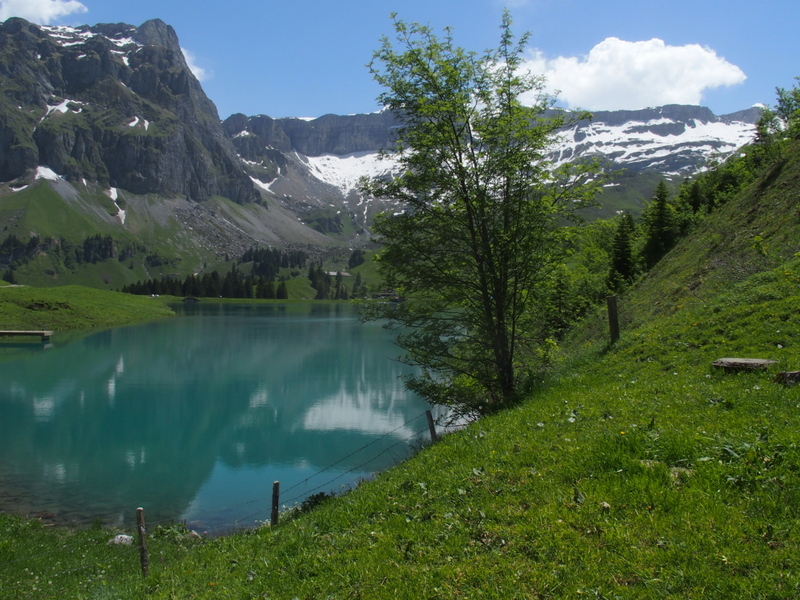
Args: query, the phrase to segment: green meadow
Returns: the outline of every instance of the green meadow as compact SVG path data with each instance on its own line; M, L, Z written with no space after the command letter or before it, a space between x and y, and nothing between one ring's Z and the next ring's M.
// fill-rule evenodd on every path
M153 528L149 536L150 576L140 574L138 548L107 545L114 532L98 528L80 531L52 527L11 515L0 515L0 586L6 598L277 599L310 598L720 598L787 599L800 597L800 394L797 387L774 381L778 372L800 370L800 219L797 212L798 162L786 159L705 220L652 270L619 298L623 326L621 340L610 345L603 308L586 318L561 344L560 361L520 406L478 421L421 449L409 460L342 495L283 511L280 523L208 540L185 535L180 525ZM729 372L711 365L723 356L777 361L766 370Z
M95 289L79 286L65 286L58 288L40 288L4 285L0 287L0 322L4 330L29 330L72 331L111 327L161 318L174 315L174 311L168 307L166 298L151 298Z

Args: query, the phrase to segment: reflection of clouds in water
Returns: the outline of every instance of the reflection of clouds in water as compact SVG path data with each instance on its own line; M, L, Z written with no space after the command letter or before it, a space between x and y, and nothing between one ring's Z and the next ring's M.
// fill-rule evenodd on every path
M404 426L407 417L402 410L404 397L403 387L401 386L386 393L375 393L374 389L370 392L349 392L342 388L335 394L322 399L306 411L303 421L303 429L313 431L331 431L335 430L358 431L371 435L393 433L396 437L405 439L414 435L416 431L409 425Z
M66 478L66 466L62 463L58 463L54 464L45 464L43 468L43 477L45 480L61 484L65 482Z
M55 399L51 396L40 398L34 397L33 402L33 409L35 420L38 422L48 422L54 417L55 407Z
M304 457L299 457L290 465L294 468L300 470L311 470L316 469L314 465Z
M394 449L394 442L411 438L426 425L424 418L405 424L426 409L417 398L411 398L398 377L406 369L385 357L394 351L382 329L359 325L349 309L340 317L324 309L325 318L299 317L286 324L285 318L259 318L268 306L244 319L177 319L146 326L116 329L104 336L90 336L69 347L34 356L22 369L0 364L0 436L9 436L0 461L25 467L24 476L47 484L29 502L47 504L56 485L70 484L69 494L58 500L71 510L98 510L105 522L116 521L124 506L136 506L146 493L148 505L162 517L176 517L189 505L199 513L217 512L228 524L238 517L232 506L245 499L269 498L271 481L278 480L287 488L325 468L326 480L380 453L379 469L391 465L403 455L404 448ZM389 440L355 458L349 456L379 435ZM355 470L346 481L370 473ZM347 457L340 469L328 468ZM393 449L391 453L380 454L385 445ZM192 501L202 487L204 497ZM207 352L210 346L225 352Z
M252 394L249 401L249 408L258 408L267 406L268 402L268 392L266 388L260 387L257 391Z
M139 451L138 457L135 452L136 451L128 450L125 455L125 461L131 469L133 469L140 465L144 465L146 461L146 452L143 446Z
M109 405L113 407L116 395L116 380L123 374L125 369L124 364L124 358L121 353L114 368L114 372L107 382L107 392L109 401Z
M270 395L268 390L265 386L261 386L254 392L250 395L247 411L241 414L236 423L236 428L264 425L271 422L274 423L278 418L278 407L271 404L269 399ZM270 409L268 412L263 409Z

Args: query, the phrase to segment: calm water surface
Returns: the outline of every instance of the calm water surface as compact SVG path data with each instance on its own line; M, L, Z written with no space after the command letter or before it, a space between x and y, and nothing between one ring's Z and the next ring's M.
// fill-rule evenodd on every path
M399 378L408 368L391 359L399 353L379 324L360 324L351 305L306 304L302 305L220 305L183 307L184 316L151 324L106 330L59 348L30 345L21 358L0 363L0 509L52 513L57 520L130 524L138 506L143 506L149 521L186 520L192 528L213 532L269 519L273 480L281 481L281 504L293 505L311 493L334 491L391 466L408 455L411 443L427 434L424 401L407 393Z

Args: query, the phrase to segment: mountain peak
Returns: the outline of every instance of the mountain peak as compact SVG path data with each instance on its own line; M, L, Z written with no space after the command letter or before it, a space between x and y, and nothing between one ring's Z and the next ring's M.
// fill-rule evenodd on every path
M91 26L38 26L17 18L0 24L0 86L5 91L0 97L0 179L8 181L28 176L39 166L45 166L71 181L88 180L142 194L181 195L198 201L220 195L241 203L256 201L261 198L240 166L231 142L224 136L217 111L186 64L175 29L158 19L149 20L138 27L122 23L108 23Z
M145 22L136 29L132 37L136 41L144 45L161 46L174 49L180 49L178 37L174 29L169 25L159 19L152 19Z

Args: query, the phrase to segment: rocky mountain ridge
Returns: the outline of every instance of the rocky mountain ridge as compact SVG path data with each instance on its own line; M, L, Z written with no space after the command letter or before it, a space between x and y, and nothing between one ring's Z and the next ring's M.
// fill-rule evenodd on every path
M163 265L163 253L176 255L164 268L186 273L255 245L315 248L362 245L368 241L371 220L378 211L395 208L392 203L363 197L357 189L360 177L389 177L397 167L392 158L381 160L379 150L392 148L396 119L388 112L354 115L328 115L312 120L235 115L221 121L214 105L188 67L174 29L156 18L137 27L121 23L74 27L41 27L15 17L0 24L0 196L16 198L15 210L0 211L0 220L9 235L57 235L80 242L85 232L95 230L162 250L152 264ZM651 182L663 176L682 179L733 153L752 138L758 108L721 116L697 106L666 106L635 111L606 111L564 130L550 157L555 162L599 155L611 169L626 171L604 199L603 215L623 207L636 212L651 193ZM89 220L75 230L37 219L31 207L31 184L48 186L74 214L74 221Z
M86 179L138 193L180 194L200 201L217 194L241 203L254 202L261 198L243 171L229 140L224 136L215 107L187 66L173 28L156 19L137 27L124 24L103 24L90 27L41 27L13 17L0 25L0 79L4 92L0 97L0 180L9 181L23 177L39 166L46 166L71 181Z
M760 108L752 108L727 115L716 116L706 106L668 105L638 110L597 111L591 121L582 121L565 130L557 152L564 153L571 149L574 156L586 156L594 152L606 154L599 143L592 143L591 138L605 132L613 134L613 138L602 140L604 145L615 139L642 146L678 148L695 145L701 139L714 152L726 155L751 139L754 125L760 115ZM339 155L375 152L392 147L392 131L399 123L389 112L343 116L329 114L313 120L291 118L273 119L264 115L249 117L242 114L233 115L224 121L225 132L233 139L241 156L249 160L258 159L258 153L264 149L298 153L308 156ZM675 163L679 170L692 173L712 154L708 152L702 155L687 156ZM650 163L638 161L629 167L637 171L653 167ZM685 137L687 133L696 133L691 139Z
M359 178L389 176L396 167L391 159L380 160L379 150L392 148L392 131L399 124L389 112L378 113L346 116L327 115L314 120L275 119L262 115L251 117L239 114L227 118L222 125L259 187L278 198L294 211L309 218L333 208L345 212L357 230L366 230L372 215L387 205L376 206L356 192ZM753 108L717 117L707 107L670 105L633 111L599 111L588 121L581 121L564 130L549 156L555 164L582 158L599 157L610 170L623 170L625 175L614 184L630 180L632 175L645 174L682 179L705 169L715 161L723 160L752 139L761 109ZM647 196L641 196L634 210L640 209Z

